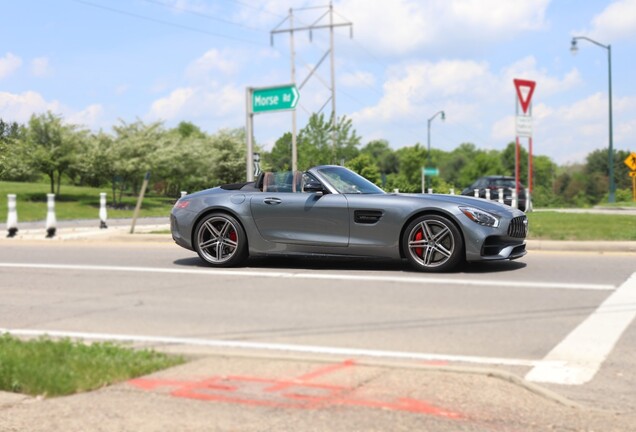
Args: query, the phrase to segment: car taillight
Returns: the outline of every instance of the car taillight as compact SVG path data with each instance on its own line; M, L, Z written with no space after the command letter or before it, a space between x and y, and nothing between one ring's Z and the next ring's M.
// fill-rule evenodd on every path
M177 202L174 206L174 208L179 209L184 209L188 207L190 203L190 201L188 200L180 201L182 200L178 201Z

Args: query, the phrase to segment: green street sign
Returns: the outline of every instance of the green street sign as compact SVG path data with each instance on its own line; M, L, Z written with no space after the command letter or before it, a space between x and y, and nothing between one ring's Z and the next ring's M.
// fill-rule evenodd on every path
M294 84L289 84L287 85L264 88L254 89L252 93L252 109L253 113L258 113L274 111L289 110L295 109L299 98L298 90Z
M437 168L427 167L422 169L423 170L423 174L429 176L439 176L439 169Z

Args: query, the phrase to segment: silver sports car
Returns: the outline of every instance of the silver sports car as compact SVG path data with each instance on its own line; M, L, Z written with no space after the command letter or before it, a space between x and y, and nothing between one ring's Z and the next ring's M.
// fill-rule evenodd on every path
M525 239L528 228L527 218L523 212L498 203L470 197L436 194L409 194L387 193L361 176L341 166L317 166L305 172L262 173L255 182L224 185L184 196L175 205L171 214L171 229L173 238L178 245L196 252L208 264L219 267L240 265L249 256L281 255L378 257L408 260L415 269L422 271L448 271L465 262L517 259L526 254Z

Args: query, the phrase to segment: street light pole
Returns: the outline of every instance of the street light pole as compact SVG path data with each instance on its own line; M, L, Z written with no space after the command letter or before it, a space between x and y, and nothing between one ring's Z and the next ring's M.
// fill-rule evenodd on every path
M442 109L436 113L430 118L428 119L427 130L427 160L425 168L430 166L430 157L431 135L431 124L434 119L440 114L442 120L445 120L445 113ZM425 175L423 169L421 174L422 182L422 193L425 193Z
M609 179L609 190L608 203L615 203L615 190L616 188L614 176L614 163L613 140L613 136L612 87L612 77L611 44L605 45L587 37L583 36L576 36L572 38L571 45L571 53L576 54L578 50L577 40L585 40L607 50L608 56L608 88L609 122L609 140L608 159L609 167L608 171Z

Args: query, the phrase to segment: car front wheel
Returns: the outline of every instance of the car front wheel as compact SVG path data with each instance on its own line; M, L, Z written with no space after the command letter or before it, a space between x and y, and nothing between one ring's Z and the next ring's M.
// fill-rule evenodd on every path
M221 213L214 213L204 217L196 226L194 242L195 249L201 259L214 266L225 267L236 266L243 262L247 256L247 238L245 232L242 227L235 218L229 215Z
M458 228L448 218L438 215L423 215L412 221L404 231L402 244L404 254L412 266L419 271L434 272L448 271L457 267L463 261L463 240Z

